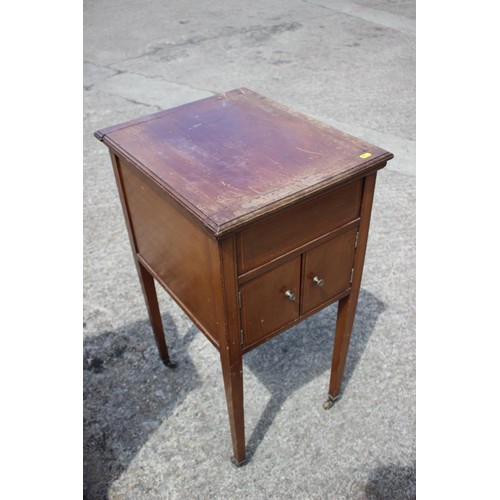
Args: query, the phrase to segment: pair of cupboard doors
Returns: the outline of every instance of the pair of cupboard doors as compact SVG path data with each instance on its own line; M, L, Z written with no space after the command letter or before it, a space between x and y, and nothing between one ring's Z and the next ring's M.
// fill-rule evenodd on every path
M363 189L365 178L358 178L320 195L299 203L254 222L230 237L235 241L234 262L239 313L239 339L242 351L246 352L331 303L337 301L350 293L360 224ZM151 183L125 159L114 157L119 181L123 186L124 203L129 220L133 244L138 262L161 283L188 315L218 348L221 340L215 314L217 300L214 286L217 279L211 254L221 252L215 248L216 243L194 224ZM231 278L228 274L223 280L227 290Z
M263 220L237 235L238 260L239 300L241 308L241 344L248 349L288 327L298 320L339 299L349 292L354 269L354 257L358 239L359 217L363 181L358 179L323 195Z

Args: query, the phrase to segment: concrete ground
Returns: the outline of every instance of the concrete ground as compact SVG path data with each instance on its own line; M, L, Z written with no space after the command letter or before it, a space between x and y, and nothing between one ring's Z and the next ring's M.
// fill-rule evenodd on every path
M85 0L84 13L84 497L88 499L224 498L267 499L289 498L404 499L415 496L415 3L403 0L273 0L196 2L191 0L137 2L132 0ZM158 290L168 341L178 368L170 372L159 361L133 262L107 150L91 135L97 129L240 86L249 88L393 152L396 157L379 174L358 313L354 327L341 399L329 412L322 409L328 384L336 305L329 308L248 354L244 359L247 450L250 461L239 469L230 464L231 446L218 353L166 294Z

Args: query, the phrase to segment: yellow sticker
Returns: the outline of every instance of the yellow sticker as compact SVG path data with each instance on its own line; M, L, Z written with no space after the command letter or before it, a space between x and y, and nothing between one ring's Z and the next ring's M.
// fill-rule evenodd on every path
M360 158L368 158L372 156L372 154L368 152L366 152L362 154L361 153Z

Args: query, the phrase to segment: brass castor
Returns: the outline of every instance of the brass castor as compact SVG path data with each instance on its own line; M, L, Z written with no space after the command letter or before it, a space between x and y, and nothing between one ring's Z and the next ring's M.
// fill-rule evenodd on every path
M338 396L334 398L332 398L329 396L328 400L323 403L323 407L325 410L329 410L339 398L341 396Z
M242 461L238 461L233 455L231 458L231 460L232 464L237 467L239 467L246 464L247 462L247 458L243 459Z

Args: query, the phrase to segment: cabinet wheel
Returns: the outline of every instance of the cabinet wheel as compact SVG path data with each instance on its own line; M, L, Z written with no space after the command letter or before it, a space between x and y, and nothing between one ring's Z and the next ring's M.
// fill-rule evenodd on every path
M340 396L335 397L337 398L333 398L329 397L323 404L323 409L328 410L330 409L339 398Z

